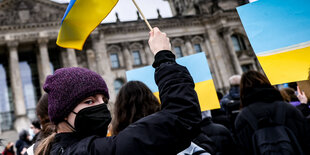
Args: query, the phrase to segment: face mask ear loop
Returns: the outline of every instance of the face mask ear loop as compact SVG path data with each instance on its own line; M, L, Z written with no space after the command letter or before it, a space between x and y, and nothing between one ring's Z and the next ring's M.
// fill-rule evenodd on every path
M76 130L66 119L65 121L69 126L72 130L76 132ZM77 115L77 113L73 111L71 112Z
M68 124L71 129L75 132L77 130L66 120L65 119L66 124Z

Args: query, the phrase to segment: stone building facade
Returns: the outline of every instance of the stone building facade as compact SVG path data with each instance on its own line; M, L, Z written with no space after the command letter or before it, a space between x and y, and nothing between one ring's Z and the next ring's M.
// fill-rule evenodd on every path
M35 118L34 108L38 100L43 93L42 86L47 75L52 74L57 68L76 66L88 68L102 75L108 85L112 103L118 91L126 80L125 71L152 64L153 56L148 45L148 28L139 16L136 21L122 22L118 19L113 23L101 24L88 38L82 51L60 48L55 44L60 26L61 19L66 9L67 4L61 4L47 0L1 0L0 5L0 122L0 131L13 130L19 131L29 126L29 120ZM164 18L158 12L158 18L150 20L150 25L159 27L170 37L173 49L178 58L200 52L205 52L217 90L225 92L229 89L228 79L231 75L238 74L251 69L256 70L260 68L245 33L235 7L247 3L247 0L168 0L174 17Z

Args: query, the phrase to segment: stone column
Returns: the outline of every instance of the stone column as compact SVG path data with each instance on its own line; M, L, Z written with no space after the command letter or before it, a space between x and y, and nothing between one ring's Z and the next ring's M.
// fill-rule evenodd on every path
M93 48L95 52L96 59L97 73L98 73L102 76L106 83L109 89L110 101L108 102L112 103L115 96L114 88L113 83L115 79L114 75L111 70L110 61L109 63L110 60L107 49L107 44L106 44L103 32L96 32L91 35Z
M150 65L154 62L154 57L153 53L152 53L148 43L148 41L144 41L144 50L146 54L145 53L146 56L147 64Z
M222 84L222 89L225 89L229 87L230 86L229 83L230 72L227 68L227 64L225 63L225 59L223 51L220 44L221 44L221 42L219 38L218 34L216 30L208 29L207 32L208 36L209 34L209 39L211 47L213 50L214 61L216 61L216 63L218 66L217 70L218 70L219 75L221 78L223 83Z
M208 61L211 61L208 63L213 65L208 66L213 69L215 79L213 79L215 84L217 88L221 88L223 87L222 82L223 84L222 77L221 78L220 73L218 65L214 55L214 52L210 44L210 42L208 36L209 35L206 35L204 36L205 40L206 54L208 54L210 58Z
M233 43L231 37L232 33L230 29L227 29L227 30L223 32L225 42L226 42L228 48L232 61L235 71L235 73L241 75L242 73L242 71L239 60L238 59L237 55L234 49Z
M17 52L18 47L18 43L16 42L11 42L7 44L9 51L9 62L10 76L12 91L13 95L13 99L15 118L16 118L14 124L15 129L19 132L23 129L28 129L29 127L30 122L28 118L27 119L27 114L26 107L24 99L23 89L20 71L19 65L18 50Z
M51 74L52 72L51 70L49 57L47 43L48 43L48 39L46 38L42 38L38 40L39 50L37 58L39 74L41 93L42 94L44 94L43 86L47 76Z
M76 57L76 53L74 52L77 52L73 49L67 49L66 53L67 51L67 58L69 67L78 67L77 58Z
M185 40L186 38L185 44L187 51L188 55L196 54L195 53L195 51L191 43L190 38L191 37L186 37Z
M132 57L128 48L128 44L127 43L123 43L122 45L123 49L124 57L126 68L126 70L130 70L133 69L133 61Z
M96 64L97 68L97 72L102 76L107 73L109 73L111 72L111 68L109 62L109 57L107 51L105 39L103 34L99 34L97 35L93 35L92 38L93 48L95 52Z
M87 58L87 62L90 70L97 72L96 60L95 53L92 49L88 49L86 50Z

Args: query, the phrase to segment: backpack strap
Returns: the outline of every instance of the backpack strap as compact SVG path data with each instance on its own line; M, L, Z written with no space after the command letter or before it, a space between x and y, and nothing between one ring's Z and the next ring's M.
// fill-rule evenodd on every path
M249 124L252 128L254 130L258 129L258 125L257 122L258 122L256 118L251 111L249 107L245 107L244 109L243 107L242 114L243 112L243 117Z

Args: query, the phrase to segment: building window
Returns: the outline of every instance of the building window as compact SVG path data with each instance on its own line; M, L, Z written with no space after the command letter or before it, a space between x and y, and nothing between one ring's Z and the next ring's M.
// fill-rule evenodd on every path
M122 86L124 84L122 80L118 79L114 81L114 86L115 94L119 94L118 93Z
M134 65L141 65L142 63L140 53L139 51L133 51L132 53L133 55Z
M248 71L253 70L252 65L253 64L246 64L241 66L243 72L247 72Z
M8 86L8 79L6 69L3 64L0 64L0 103L0 130L2 131L7 130L11 130L13 127L13 110L11 109L10 100L11 94L9 90L11 89Z
M120 68L119 58L117 53L111 53L110 55L110 59L112 68Z
M245 47L244 38L243 40L242 36L236 35L232 35L231 37L234 48L235 51L238 52L244 50L246 50L246 45Z
M31 51L26 51L28 52L19 52L19 61L20 59L19 65L21 77L25 103L27 112L27 115L30 120L33 120L37 118L35 111L37 100L41 95L41 89L39 81L38 69L35 52Z
M201 48L200 44L195 44L194 46L196 53L198 53L202 52L202 48Z
M36 119L35 110L37 100L37 96L33 82L31 70L30 65L25 61L19 63L21 75L22 82L23 86L24 98L26 106L28 113L28 117L31 119Z
M178 58L183 57L182 50L180 46L176 46L175 45L174 50L176 54L176 58Z

